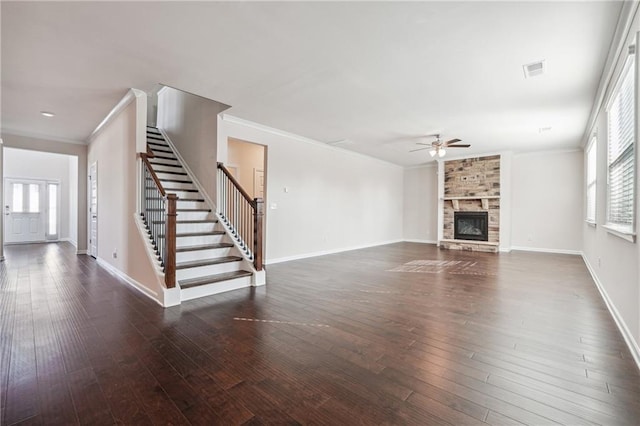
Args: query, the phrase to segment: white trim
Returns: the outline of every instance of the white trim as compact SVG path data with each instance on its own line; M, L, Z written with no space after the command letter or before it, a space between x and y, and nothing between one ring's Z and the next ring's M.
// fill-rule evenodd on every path
M76 250L76 255L87 255L87 250Z
M595 228L597 227L597 223L596 221L592 221L588 220L585 219L585 223L589 226Z
M510 247L499 247L498 252L503 253L510 253L512 250L512 248Z
M581 255L582 253L581 251L577 250L564 249L542 248L527 247L519 246L512 246L510 249L513 251L542 252L540 253L564 254L571 255Z
M436 240L432 240L414 239L406 239L402 240L405 242L418 243L429 244L433 245L437 245L437 241Z
M136 143L136 153L146 152L147 142L147 99L148 97L146 93L137 89L131 89L135 97L136 105L136 135L135 139Z
M601 225L606 231L608 233L623 239L630 242L635 243L636 235L634 232L618 229L615 225L607 224Z
M87 145L86 141L81 141L47 135L35 133L35 132L22 131L13 129L2 129L2 135L11 136L23 137L37 139L41 140L45 140L75 145ZM30 148L24 148L14 148L17 149L32 149ZM78 156L73 154L63 154L66 155L71 155Z
M247 120L231 115L225 113L221 113L220 116L223 121L248 127L271 134L288 138L333 150L336 150L342 153L347 153L357 157L361 157L379 162L389 166L393 166L397 168L404 169L401 165L384 160L358 152L342 148L338 146L330 145L326 143L271 127ZM233 132L225 131L226 136L239 139L242 139L242 137L233 136Z
M279 263L321 256L355 250L379 246L397 243L406 241L402 239L395 239L376 243L362 245L342 248L322 251L308 253L297 255L289 256L278 258L265 260L265 265L269 265Z
M112 109L107 115L98 125L91 134L87 140L89 144L105 129L107 125L113 121L133 100L143 97L146 103L146 93L137 89L130 88L124 96ZM137 137L139 135L136 133Z
M130 286L157 303L161 306L163 306L158 298L158 294L141 284L101 258L97 256L96 260L99 266L103 268L113 275L121 279Z
M581 253L582 258L599 292L624 339L639 370L640 370L640 348L619 312L610 298L605 289L584 253Z

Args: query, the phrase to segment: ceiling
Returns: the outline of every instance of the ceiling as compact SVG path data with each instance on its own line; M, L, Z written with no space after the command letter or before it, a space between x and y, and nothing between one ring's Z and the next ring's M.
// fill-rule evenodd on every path
M428 150L409 153L426 134L441 133L444 139L459 138L473 146L464 153L473 154L506 150L523 151L579 148L618 19L622 2L564 2L284 2L1 2L2 75L2 132L44 136L50 139L84 141L131 87L151 91L159 82L233 106L226 113L323 142L350 141L339 146L408 167L430 161ZM547 74L525 80L522 65L545 59ZM42 110L57 113L52 119L39 115Z

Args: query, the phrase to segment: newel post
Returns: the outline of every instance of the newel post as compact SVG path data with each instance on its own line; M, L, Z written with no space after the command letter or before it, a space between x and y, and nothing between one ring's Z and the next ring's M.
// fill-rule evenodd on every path
M167 288L173 288L176 284L176 233L177 211L177 195L173 193L169 193L167 196L167 206L165 250L166 250L165 271L165 281Z
M263 243L262 239L263 235L263 208L264 204L263 199L259 198L255 198L254 201L255 205L254 214L254 245L253 249L254 253L254 265L257 271L261 271L263 267Z

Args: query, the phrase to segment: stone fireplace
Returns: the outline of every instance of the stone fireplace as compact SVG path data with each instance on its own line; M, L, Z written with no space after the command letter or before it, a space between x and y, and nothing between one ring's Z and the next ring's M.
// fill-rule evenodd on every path
M441 247L448 249L497 252L499 247L500 221L500 155L445 161L443 165L444 171L444 192L442 200L442 238L438 241Z

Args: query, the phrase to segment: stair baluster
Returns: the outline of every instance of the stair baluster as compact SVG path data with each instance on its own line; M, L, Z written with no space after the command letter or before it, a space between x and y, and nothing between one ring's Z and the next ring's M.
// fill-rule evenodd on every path
M178 197L174 194L167 194L148 160L149 154L140 154L143 166L142 181L142 187L141 214L150 235L151 240L165 275L165 283L168 289L176 286L176 214Z
M263 269L262 261L263 207L263 201L260 197L252 199L222 163L218 163L218 214L230 230L232 235L237 241L248 257L252 260L257 272Z

